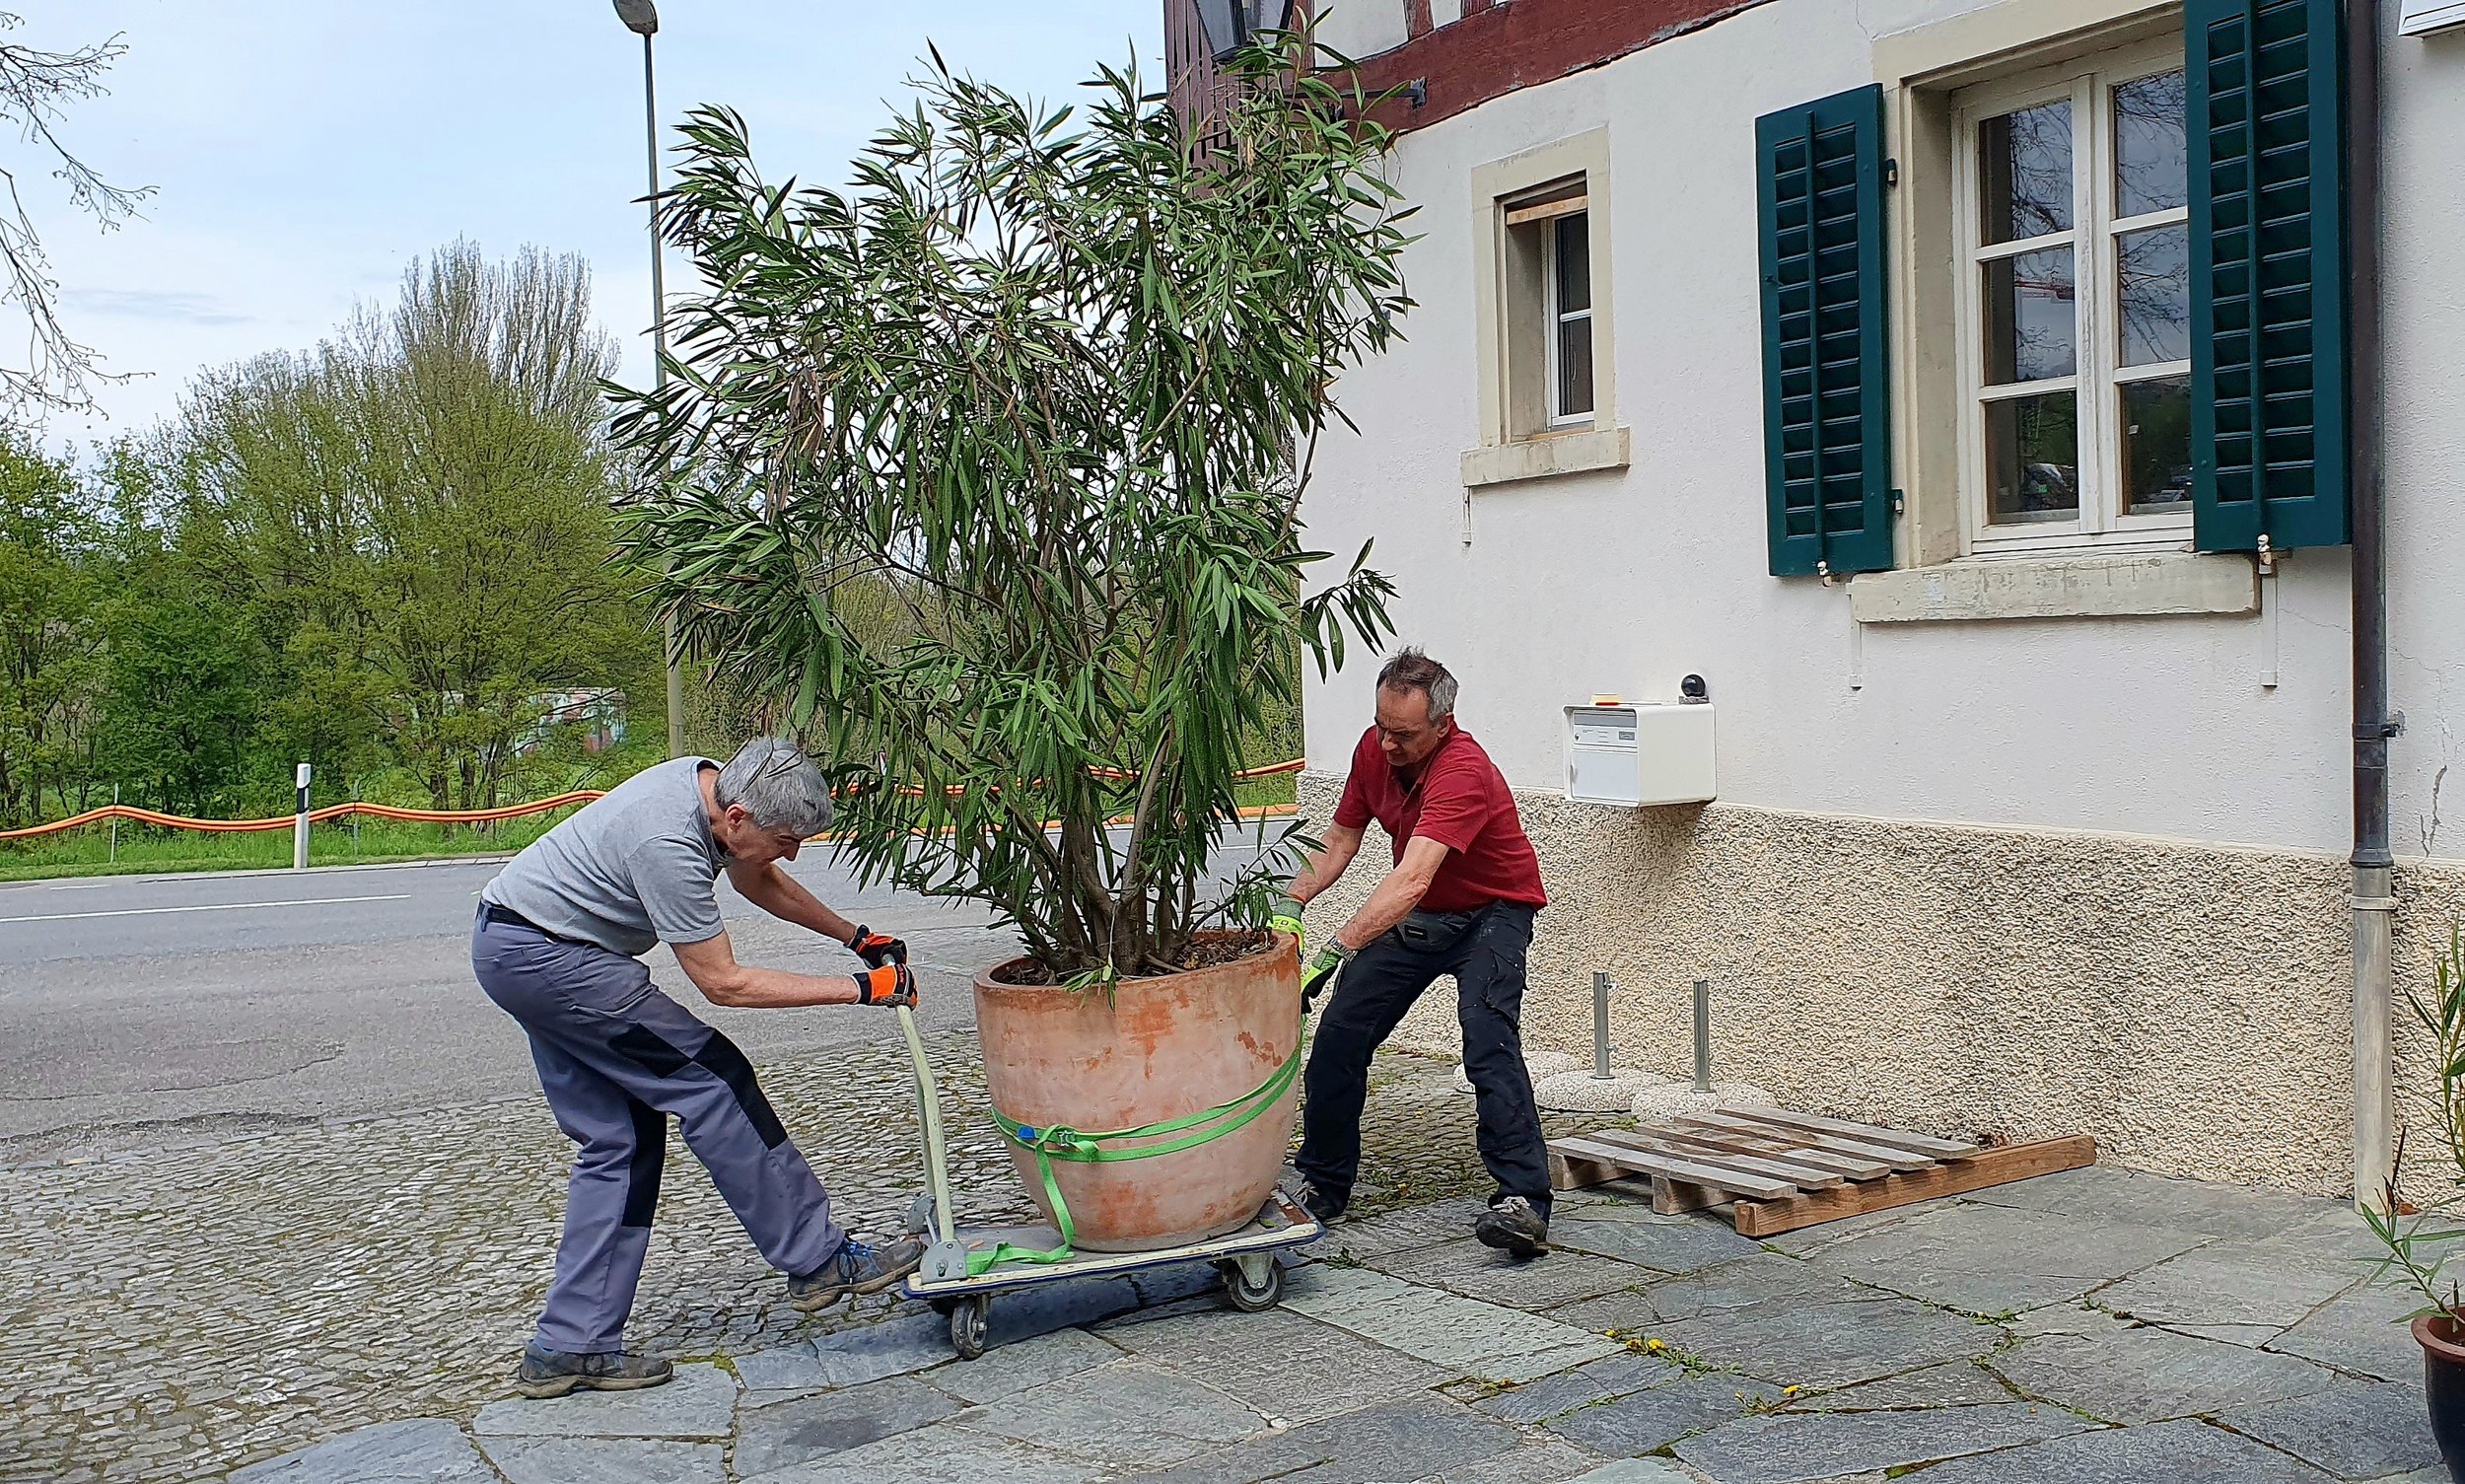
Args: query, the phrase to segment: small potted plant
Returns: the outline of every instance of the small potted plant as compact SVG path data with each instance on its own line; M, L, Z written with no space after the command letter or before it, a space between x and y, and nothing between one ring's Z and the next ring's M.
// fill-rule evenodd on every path
M2432 1430L2451 1477L2465 1480L2465 1297L2446 1265L2464 1232L2451 1215L2465 1200L2465 931L2452 927L2450 948L2435 965L2433 996L2429 1000L2408 991L2410 1011L2430 1034L2438 1096L2438 1130L2457 1191L2418 1209L2401 1199L2396 1173L2391 1172L2376 1210L2365 1202L2363 1216L2389 1250L2383 1266L2397 1270L2427 1303L2411 1316L2412 1332L2425 1353L2427 1394ZM2400 1135L2396 1164L2402 1166L2405 1144Z
M1323 668L1387 635L1388 583L1360 557L1329 580L1303 539L1299 504L1340 373L1393 338L1405 310L1396 194L1380 174L1387 137L1357 91L1309 68L1305 39L1273 34L1242 52L1197 120L1107 68L1081 111L1042 109L934 64L857 163L848 192L764 182L740 118L709 107L691 114L663 220L706 289L678 307L668 389L623 395L614 433L664 478L623 513L624 542L681 634L740 689L778 697L838 758L843 847L867 880L992 905L1026 949L975 984L987 1084L1027 1186L1078 1245L1135 1250L1205 1237L1250 1220L1277 1178L1294 1120L1302 1017L1294 946L1261 930L1280 839L1230 883L1213 875L1218 848L1239 829L1243 744L1270 706L1292 702L1304 645ZM1096 1150L1089 1133L1154 1135Z

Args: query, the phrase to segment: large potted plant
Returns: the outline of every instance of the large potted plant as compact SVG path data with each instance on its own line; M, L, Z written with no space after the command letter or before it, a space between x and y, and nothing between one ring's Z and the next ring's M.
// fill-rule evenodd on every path
M2432 1062L2437 1081L2438 1136L2448 1160L2452 1192L2417 1208L2401 1199L2396 1171L2389 1175L2376 1210L2365 1201L2363 1215L2389 1251L2385 1262L2422 1296L2426 1305L2409 1316L2414 1336L2425 1353L2427 1394L2432 1430L2451 1477L2465 1480L2465 1296L2446 1267L2465 1231L2457 1226L2456 1208L2465 1202L2465 932L2452 927L2450 948L2435 965L2433 992L2430 1000L2408 991L2409 1010L2430 1035ZM2406 1141L2400 1136L2395 1164L2402 1166Z
M736 115L709 107L690 114L665 227L706 286L671 318L676 350L665 393L626 395L616 432L650 469L670 471L625 513L622 539L686 641L738 686L773 696L837 758L845 850L866 879L989 904L1017 929L1026 952L974 986L989 1091L1028 1185L1078 1245L1135 1250L1238 1227L1268 1195L1290 1137L1302 1025L1294 944L1261 931L1280 834L1251 869L1219 879L1210 861L1237 828L1244 743L1269 704L1291 702L1302 649L1323 668L1387 635L1388 584L1365 562L1320 579L1297 511L1338 375L1398 333L1404 232L1379 167L1386 139L1355 92L1303 66L1304 41L1273 35L1233 60L1234 83L1196 128L1129 72L1101 71L1081 110L1045 110L934 63L859 160L848 191L765 183Z

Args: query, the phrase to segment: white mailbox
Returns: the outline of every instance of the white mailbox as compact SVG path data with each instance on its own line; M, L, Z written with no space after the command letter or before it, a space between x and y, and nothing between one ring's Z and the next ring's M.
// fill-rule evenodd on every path
M1565 710L1564 751L1567 771L1567 797L1572 801L1644 807L1710 802L1715 799L1715 706L1702 703L1569 706Z

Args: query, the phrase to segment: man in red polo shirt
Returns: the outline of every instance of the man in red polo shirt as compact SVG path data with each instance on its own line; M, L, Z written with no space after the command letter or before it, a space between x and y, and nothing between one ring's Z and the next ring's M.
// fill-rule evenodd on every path
M1323 846L1287 889L1295 905L1283 922L1297 933L1299 906L1334 885L1352 862L1373 817L1391 838L1395 862L1365 904L1303 969L1304 994L1334 986L1304 1073L1303 1144L1294 1164L1305 1182L1301 1198L1320 1220L1337 1220L1348 1203L1358 1165L1362 1113L1373 1053L1426 989L1444 973L1456 977L1467 1073L1477 1097L1477 1146L1498 1190L1474 1229L1480 1241L1528 1259L1545 1246L1550 1200L1545 1146L1520 1045L1519 1017L1534 916L1546 900L1536 859L1506 780L1476 741L1452 722L1458 683L1444 667L1408 648L1381 669L1373 725L1357 745L1345 788Z

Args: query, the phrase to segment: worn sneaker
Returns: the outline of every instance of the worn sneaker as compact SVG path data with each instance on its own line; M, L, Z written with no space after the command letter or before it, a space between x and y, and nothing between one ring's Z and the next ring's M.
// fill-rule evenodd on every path
M514 1378L514 1388L523 1396L534 1398L558 1397L576 1390L628 1390L657 1386L672 1379L673 1368L667 1360L631 1352L574 1353L548 1350L534 1343L527 1347Z
M1489 1209L1475 1221L1475 1237L1485 1245L1507 1251L1517 1259L1530 1260L1545 1250L1547 1239L1547 1218L1527 1198L1520 1196L1503 1196L1493 1201Z
M1293 1191L1294 1199L1324 1226L1333 1226L1343 1220L1348 1204L1348 1196L1330 1195L1312 1182L1304 1179Z
M905 1237L877 1247L850 1237L831 1260L811 1273L788 1278L789 1301L800 1310L810 1312L826 1307L849 1295L873 1295L890 1288L919 1267L926 1249L922 1241Z

